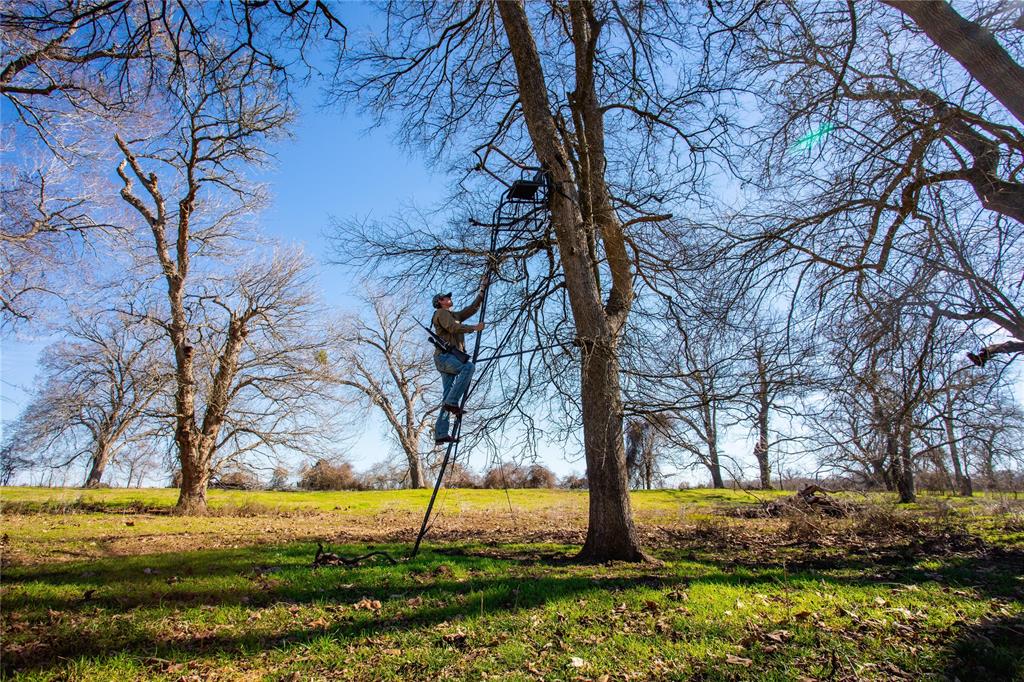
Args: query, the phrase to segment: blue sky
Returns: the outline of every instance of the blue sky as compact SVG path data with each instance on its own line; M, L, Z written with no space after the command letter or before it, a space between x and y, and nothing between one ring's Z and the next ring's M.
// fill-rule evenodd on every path
M326 263L329 247L326 235L332 218L360 217L386 220L401 206L435 207L449 194L451 180L442 169L430 169L423 154L404 149L394 142L394 130L387 127L370 129L370 119L355 112L321 108L318 86L315 80L298 93L299 115L290 138L274 144L271 149L277 160L258 176L271 186L272 204L259 219L266 236L301 245L320 265L318 274L324 301L347 311L359 303L356 299L360 286L344 268ZM33 335L32 330L21 330L16 337L0 338L0 420L13 420L28 400L38 353L51 339ZM360 470L386 457L390 448L382 421L373 415L350 450L350 460ZM559 474L582 470L583 462L567 462L560 452L543 447L544 459ZM485 455L470 456L469 466L479 469L486 465ZM425 316L429 315L429 294L425 291Z
M319 277L325 302L350 309L359 286L343 268L324 264L328 248L326 236L331 218L364 217L386 220L399 206L411 204L433 208L448 195L453 180L442 171L429 168L422 153L403 149L394 142L392 128L368 129L370 120L353 111L346 113L321 107L316 79L298 93L299 117L293 128L294 137L274 145L275 162L273 168L262 174L271 187L273 202L261 220L266 235L303 245L308 253L321 263ZM48 339L34 338L23 333L19 338L0 338L0 420L13 420L26 400L35 370L36 355ZM360 470L383 458L389 449L381 422L370 419L361 439L351 449L352 461ZM567 462L560 452L544 446L541 451L547 464L560 474L582 469L582 462ZM725 448L746 462L750 447L741 440ZM479 468L485 464L481 456L470 457L470 465ZM1024 399L1024 382L1018 382L1018 399ZM424 291L425 313L430 314L426 302L431 291ZM701 470L691 478L702 480L706 474Z
M422 160L393 144L391 131L384 129L367 130L367 122L355 114L320 109L315 82L300 93L300 116L294 127L294 136L274 145L273 152L278 160L261 176L270 184L273 203L260 219L266 234L284 241L302 244L310 255L322 263L327 254L327 241L324 235L332 217L365 216L384 219L402 204L433 205L447 193L447 179L443 173L433 173ZM31 386L37 353L49 340L23 328L16 336L0 339L0 417L6 421L15 417L28 398L25 389ZM353 300L347 295L357 288L348 273L336 266L322 265L319 272L324 300L332 305L349 306Z

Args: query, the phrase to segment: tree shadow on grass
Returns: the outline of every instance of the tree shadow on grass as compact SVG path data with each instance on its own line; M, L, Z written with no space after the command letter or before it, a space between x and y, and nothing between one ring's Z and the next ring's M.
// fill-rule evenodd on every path
M489 613L516 611L591 592L651 585L649 577L605 579L588 575L541 575L515 570L510 562L470 556L445 556L428 552L402 565L371 564L349 569L338 567L312 569L313 545L305 542L297 545L140 556L122 559L12 569L4 578L4 636L2 674L55 670L69 658L101 659L126 653L132 656L189 659L196 653L208 655L267 649L326 636L349 641L375 633L423 628L485 610ZM298 620L296 626L259 634L240 622L231 634L192 632L188 635L160 634L154 623L180 610L226 606L253 610L273 605L335 608L330 620L314 625ZM383 605L356 609L353 604L364 601ZM102 621L111 625L99 634L94 626Z
M947 657L949 661L946 671L947 680L1024 680L1024 616L1005 616L998 618L986 619L961 628L957 636L950 645Z
M584 598L591 593L640 589L668 590L702 584L718 587L778 586L778 571L739 565L721 557L716 561L702 560L701 569L690 574L685 566L663 569L622 565L568 567L568 554L552 548L508 550L469 545L421 554L417 559L394 566L368 563L355 568L309 568L315 546L309 542L285 545L136 556L130 558L11 569L4 577L4 636L3 674L58 671L68 659L85 658L98 662L124 654L144 660L153 657L183 661L200 656L242 655L327 637L347 643L375 635L416 630L426 640L444 646L438 624L485 612L492 615L539 608L550 602ZM326 619L304 612L293 624L262 632L241 622L225 630L197 628L187 613L190 609L216 609L223 605L236 621L263 607L321 607L329 613ZM880 579L860 570L836 575L810 568L792 570L788 578L848 586L877 584ZM950 659L968 670L972 661L952 650L971 646L968 632L951 647ZM173 632L164 627L168 618L192 622L192 630ZM906 582L922 582L933 579L906 565ZM856 569L864 565L859 557L828 568ZM659 558L677 561L683 553L667 549ZM999 649L1010 659L1021 651L1008 644ZM366 547L336 547L343 554L366 552ZM967 562L949 570L970 572L977 567ZM406 547L382 547L397 554Z
M775 577L714 572L702 575L623 564L611 566L568 566L567 555L545 549L541 554L525 549L520 557L477 556L472 549L428 553L398 566L374 564L351 568L309 568L314 546L303 543L285 546L132 557L131 561L102 561L43 567L22 567L5 578L5 631L14 635L4 641L3 674L57 671L70 659L102 660L126 654L139 659L192 660L196 655L210 657L241 655L311 641L324 636L347 643L382 634L416 631L426 641L445 647L437 625L478 614L499 615L541 608L547 603L585 598L590 594L650 589L667 591L700 583L728 586L776 583ZM268 606L279 616L293 606L311 609L295 616L296 623L261 632L246 625L246 615ZM221 608L236 624L228 628L203 631L189 611ZM702 636L727 637L711 624L702 626ZM192 622L191 629L173 631L168 622ZM97 633L96 623L110 624Z

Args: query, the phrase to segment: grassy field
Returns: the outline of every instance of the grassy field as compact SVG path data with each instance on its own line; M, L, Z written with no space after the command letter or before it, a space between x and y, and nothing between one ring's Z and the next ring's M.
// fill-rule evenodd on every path
M346 493L211 493L211 516L185 519L170 514L176 490L66 490L11 488L1 490L3 566L0 582L1 673L5 679L113 680L558 679L571 680L702 679L711 680L1024 679L1024 504L1008 497L965 501L933 498L902 508L883 498L848 497L859 508L848 518L737 518L768 497L736 491L652 491L633 494L640 532L660 565L579 565L570 560L586 529L586 494L558 491L448 491L420 556L405 560L429 493L422 491ZM376 558L355 567L311 567L318 540L348 557L381 548L401 560L396 566Z

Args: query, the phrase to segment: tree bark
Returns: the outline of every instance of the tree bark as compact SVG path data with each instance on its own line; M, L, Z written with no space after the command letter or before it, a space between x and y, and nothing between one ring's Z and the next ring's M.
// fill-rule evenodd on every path
M178 501L175 509L177 513L188 515L204 514L207 510L207 491L210 474L209 467L204 465L195 457L186 459L182 456L181 460L182 468L182 477Z
M943 414L943 420L954 477L957 495L965 497L969 497L973 495L972 483L961 462L959 447L953 416L953 403L947 391L947 401L946 408Z
M910 442L910 431L907 425L901 425L899 441L893 433L892 444L896 447L898 457L894 462L897 473L896 485L900 503L911 503L916 501L913 467Z
M562 146L550 103L540 57L522 0L499 1L497 5L516 69L522 110L536 156L552 179L551 217L582 358L581 402L590 505L587 537L579 558L589 561L623 560L638 561L648 560L640 546L631 511L622 427L623 421L618 356L618 338L632 301L631 276L620 227L612 211L604 182L603 129L594 91L591 69L596 38L594 25L588 20L585 4L571 3L573 46L576 52L576 94L571 99L583 128L576 131L577 142L586 158L581 168L586 177L572 178L569 152ZM587 240L600 230L611 271L612 288L607 307L602 304L599 280L594 275L599 264L592 259Z
M716 489L723 489L726 487L721 472L721 468L717 448L713 446L709 446L709 455L710 463L709 467L712 479L712 487Z
M932 41L936 46L959 62L973 78L983 85L1020 123L1024 124L1024 69L1006 51L999 43L993 34L982 26L963 17L954 10L950 3L944 0L882 0L901 12L913 21Z
M108 442L100 441L96 444L91 461L90 469L84 484L84 488L95 488L99 486L106 467L109 461L111 448Z
M761 489L766 490L772 489L769 456L769 405L768 385L765 365L762 352L758 350L756 356L758 372L758 410L757 414L758 436L753 453L758 463Z
M415 489L427 487L418 450L406 448L406 454L409 467L410 481L411 488Z
M605 561L609 560L642 561L648 559L640 547L632 515L622 429L623 424L617 359L614 353L595 349L584 362L582 379L584 438L589 488L589 520L587 536L579 557L587 561Z

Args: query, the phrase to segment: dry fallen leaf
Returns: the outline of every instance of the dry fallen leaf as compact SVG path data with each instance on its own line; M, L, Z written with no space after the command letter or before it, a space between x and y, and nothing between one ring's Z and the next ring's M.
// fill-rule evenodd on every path
M460 629L459 629L451 633L443 634L442 639L445 643L454 647L460 647L465 645L467 638L467 634Z
M726 658L726 662L730 664L743 666L746 667L752 666L753 662L751 659L731 654L727 654Z
M585 666L586 662L582 658L576 657L570 657L570 667L580 668Z
M368 598L364 598L353 605L353 608L357 610L363 609L375 611L382 609L382 603L378 600L373 600Z

